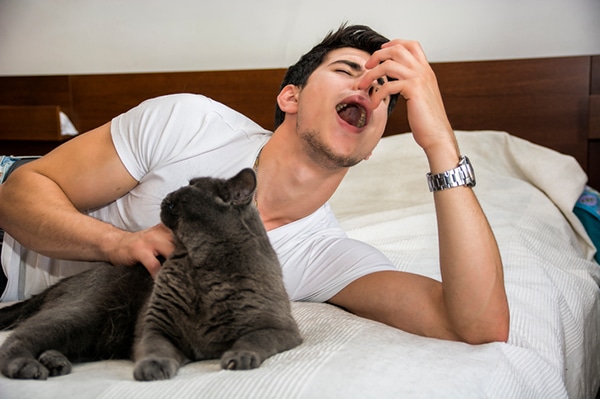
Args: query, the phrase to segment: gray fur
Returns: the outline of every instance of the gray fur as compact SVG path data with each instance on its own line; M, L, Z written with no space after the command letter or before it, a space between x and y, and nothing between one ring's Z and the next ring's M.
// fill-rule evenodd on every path
M65 279L31 299L0 310L0 329L16 328L0 348L0 372L11 378L44 379L50 376L68 374L71 370L71 362L115 358L131 358L135 359L134 377L138 380L155 380L173 378L180 366L188 362L221 357L221 367L227 369L249 369L258 367L266 358L299 345L302 341L281 276L281 269L256 209L251 204L256 183L252 169L245 169L231 179L200 178L167 196L161 205L161 221L174 232L176 248L172 256L165 261L154 283L143 266L126 267L102 266Z

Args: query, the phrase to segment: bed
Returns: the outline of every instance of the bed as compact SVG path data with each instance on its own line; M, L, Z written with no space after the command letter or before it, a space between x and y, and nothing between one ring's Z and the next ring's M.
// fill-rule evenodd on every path
M476 192L498 240L505 267L506 288L512 316L509 341L476 346L415 336L356 316L328 304L293 303L293 311L305 340L301 346L268 359L259 369L240 372L219 370L218 361L196 362L183 367L173 380L158 382L135 382L132 377L133 363L121 360L76 364L72 374L44 381L14 381L0 376L1 398L58 397L99 398L396 398L400 397L431 398L595 398L600 382L600 266L593 260L596 249L587 231L572 210L586 184L598 188L600 130L598 123L600 84L600 56L434 64L462 153L469 155L477 174ZM410 134L401 102L372 158L352 169L330 202L347 234L382 249L399 269L439 278L436 229L432 198L425 181L426 160ZM267 127L271 126L272 104L283 70L263 70L157 74L46 77L50 81L66 80L71 99L52 102L69 115L80 132L92 128L147 97L179 91L203 92L246 113ZM11 106L47 105L9 92L44 87L39 77L0 77L0 100ZM6 142L30 153L34 147L13 140ZM10 333L2 332L0 342ZM45 101L52 96L44 91Z

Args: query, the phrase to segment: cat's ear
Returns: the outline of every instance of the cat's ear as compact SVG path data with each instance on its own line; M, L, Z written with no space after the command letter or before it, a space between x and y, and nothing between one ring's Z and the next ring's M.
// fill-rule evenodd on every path
M229 200L233 206L245 205L251 202L257 185L256 177L254 172L250 167L242 170L235 176L228 180L228 189L230 197Z

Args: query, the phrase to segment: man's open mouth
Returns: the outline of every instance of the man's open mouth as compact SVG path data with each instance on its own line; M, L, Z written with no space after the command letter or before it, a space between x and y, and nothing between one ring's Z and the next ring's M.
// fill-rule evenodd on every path
M355 103L341 103L336 106L336 110L341 119L342 119L349 124L358 128L362 128L366 125L367 121L367 112L365 108L359 104Z

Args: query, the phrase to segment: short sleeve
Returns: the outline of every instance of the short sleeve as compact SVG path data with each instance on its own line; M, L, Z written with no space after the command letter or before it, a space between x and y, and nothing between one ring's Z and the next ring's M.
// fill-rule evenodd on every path
M151 170L162 164L170 162L173 158L178 157L187 150L191 142L198 139L198 135L204 134L205 117L210 114L213 103L209 98L200 95L186 94L178 94L159 97L145 101L127 112L114 118L111 125L111 134L115 148L124 165L132 176L139 181Z
M388 258L379 250L366 243L349 238L337 222L327 203L312 215L269 232L269 236L277 253L282 266L284 281L288 294L292 300L303 301L325 302L353 281L368 274L388 270L396 270Z

